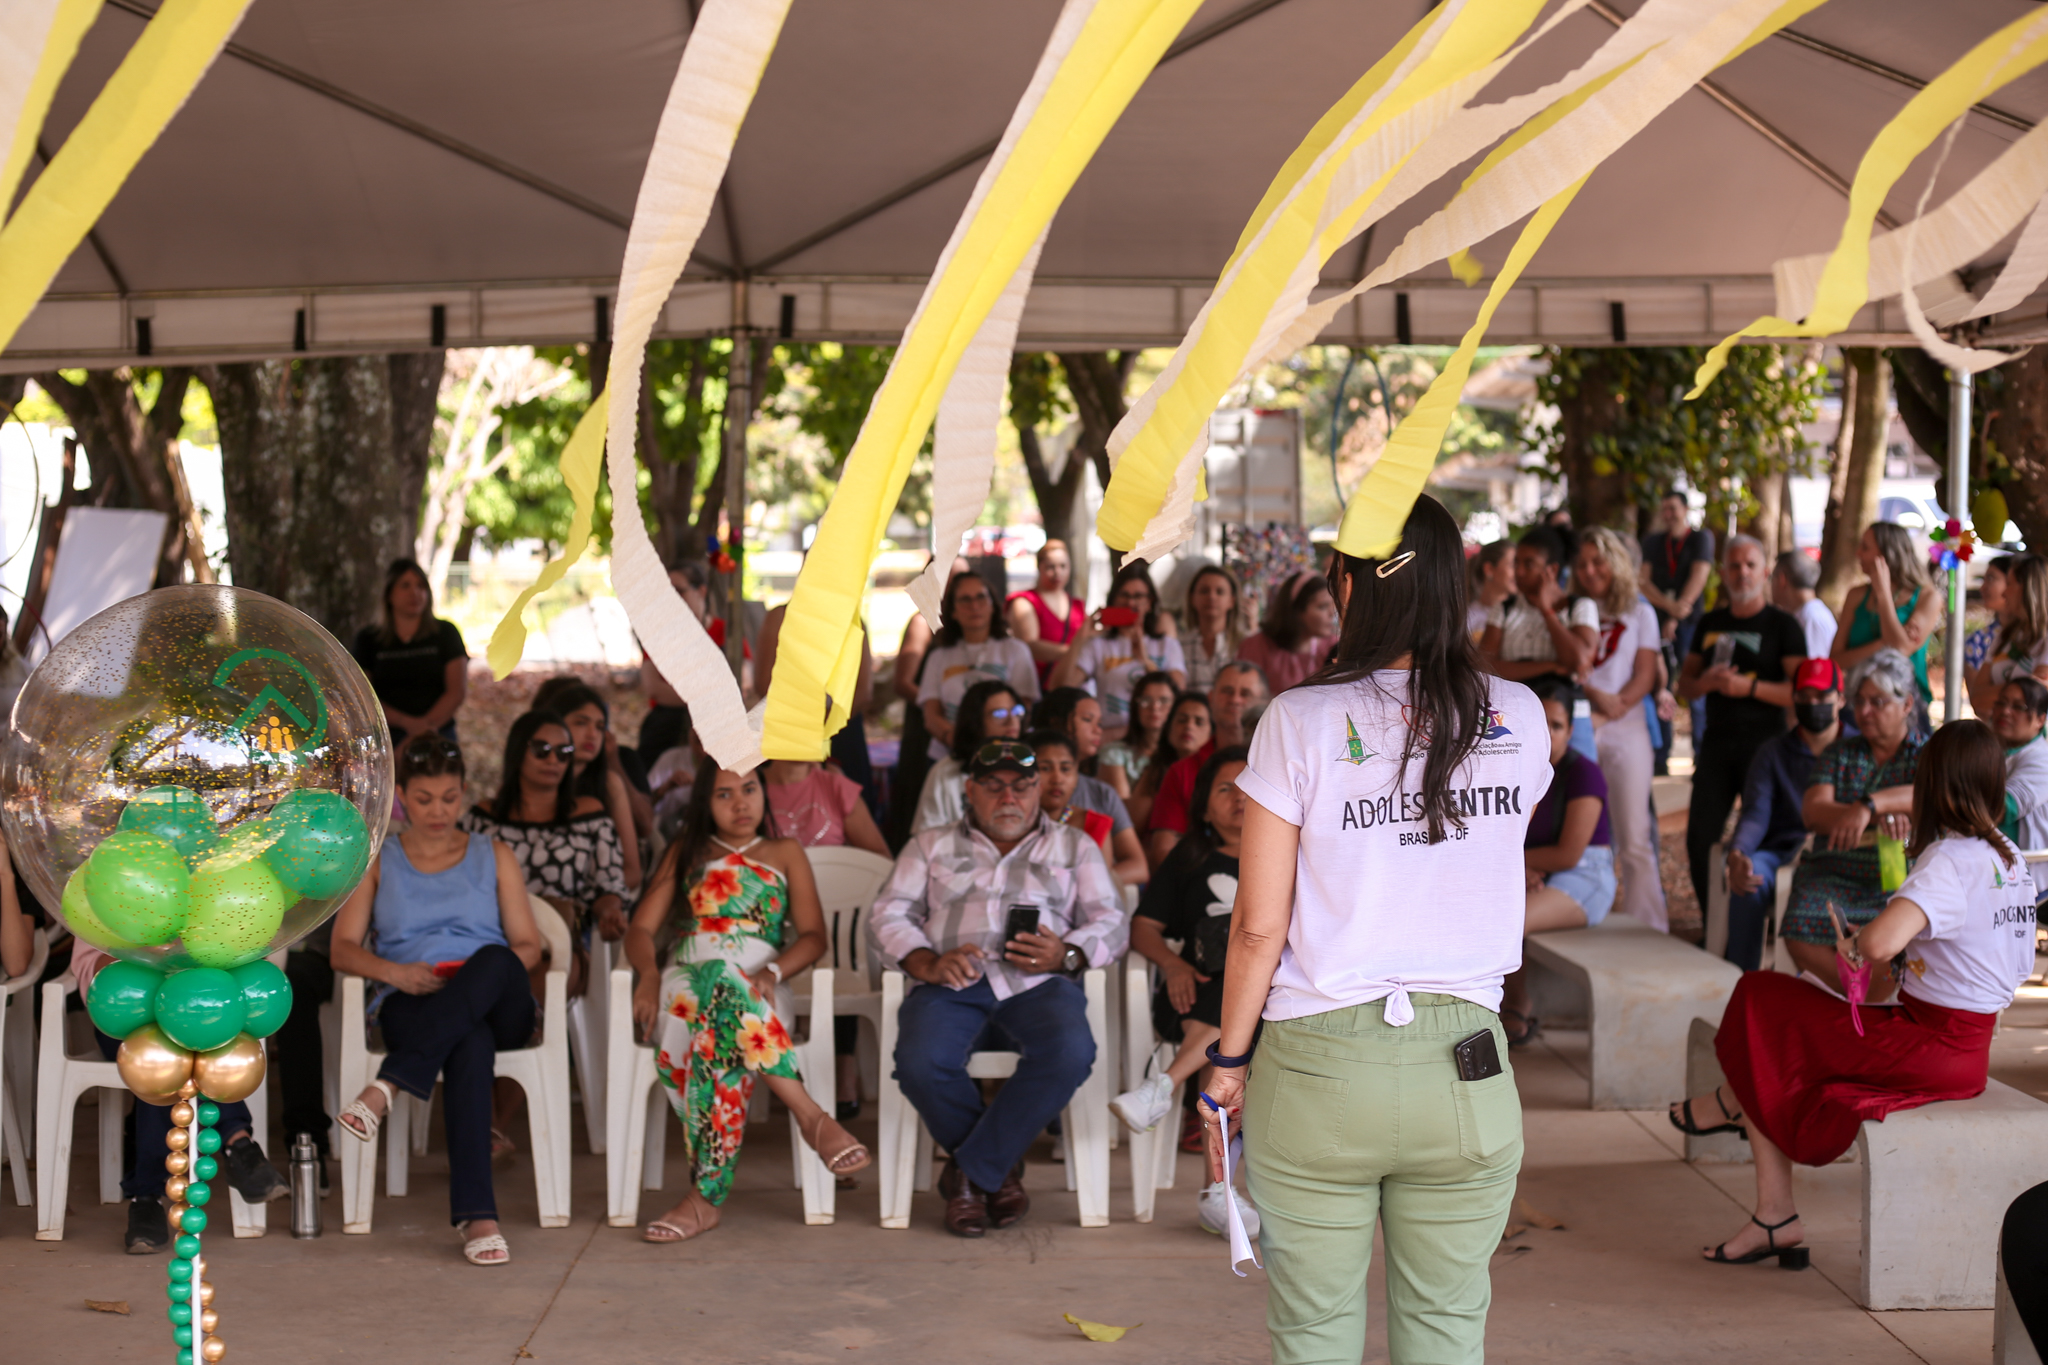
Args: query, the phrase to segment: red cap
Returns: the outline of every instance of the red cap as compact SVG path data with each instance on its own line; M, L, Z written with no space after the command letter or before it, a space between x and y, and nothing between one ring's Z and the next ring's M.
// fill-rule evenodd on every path
M1795 674L1793 684L1795 690L1842 691L1844 677L1835 662L1827 658L1809 658L1800 665Z

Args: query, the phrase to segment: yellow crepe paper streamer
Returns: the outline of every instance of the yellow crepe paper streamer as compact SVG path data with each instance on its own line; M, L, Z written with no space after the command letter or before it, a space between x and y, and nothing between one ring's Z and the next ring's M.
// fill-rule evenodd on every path
M1389 440L1385 450L1347 504L1336 545L1339 550L1356 558L1385 559L1399 546L1403 526L1425 484L1469 376L1475 354L1498 307L1585 182L1584 178L1545 203L1526 225L1459 346L1414 408L1406 415Z
M1212 396L1233 381L1285 282L1306 253L1316 250L1325 260L1394 171L1390 170L1340 218L1325 227L1319 213L1342 157L1333 154L1335 111L1316 127L1326 143L1315 153L1305 144L1288 163L1288 168L1321 158L1314 170L1293 184L1283 185L1287 167L1267 193L1267 205L1285 197L1234 261L1208 308L1180 373L1202 380L1197 384L1158 383L1167 386L1148 420L1121 452L1116 472L1098 515L1098 535L1112 548L1132 550L1168 494L1189 446L1185 434L1202 428L1213 406ZM1429 96L1490 65L1536 19L1542 0L1473 0L1457 12L1431 14L1344 99L1353 111L1365 109L1369 94L1379 93L1379 103L1353 128L1346 145L1361 143ZM1401 69L1395 58L1413 54L1431 30L1440 34L1435 44L1390 89L1363 91L1376 72L1383 82Z
M1851 186L1849 209L1837 244L1822 275L1812 311L1801 321L1766 314L1721 341L1702 364L1688 399L1698 397L1725 365L1730 350L1745 337L1818 337L1843 331L1868 299L1872 228L1887 193L1915 158L1954 120L1981 99L2048 60L2048 16L2035 12L2014 21L1984 40L1915 95L1867 148Z
M1091 1341L1104 1342L1117 1342L1130 1331L1144 1324L1135 1324L1130 1327L1113 1326L1085 1320L1068 1313L1063 1315L1064 1320L1079 1330L1084 1337Z
M25 46L36 38L37 20L42 20L40 51L32 58L27 50L18 50L8 55L9 62L33 63L13 127L5 162L0 164L0 215L4 215L21 181L60 80L73 61L84 35L103 8L102 0L57 0L56 4L40 3L36 17L25 22L17 15L9 40Z
M1200 0L1100 0L1081 8L1071 1L1054 33L1057 42L1073 17L1086 13L1033 108L1028 94L985 173L927 289L847 461L787 608L765 712L761 750L770 758L823 759L829 734L845 721L858 661L858 618L867 572L916 453L960 357L1108 131L1196 8Z
M0 349L6 348L51 281L89 231L135 165L186 100L239 23L251 0L165 0L75 129L0 232Z
M502 679L510 674L522 659L527 636L523 612L536 595L556 585L587 549L593 525L595 495L602 467L608 410L600 397L583 414L558 460L563 482L572 497L572 519L560 554L545 564L533 584L521 592L495 627L487 649L487 661L495 677Z

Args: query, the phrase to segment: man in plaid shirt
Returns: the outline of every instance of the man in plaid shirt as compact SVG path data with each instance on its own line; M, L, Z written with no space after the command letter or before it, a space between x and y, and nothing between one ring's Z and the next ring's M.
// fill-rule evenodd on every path
M965 816L912 838L875 902L872 923L881 950L917 982L901 1007L895 1063L897 1080L935 1139L950 1155L940 1179L947 1230L967 1238L1018 1222L1030 1205L1022 1181L1024 1153L1090 1074L1096 1056L1079 978L1086 969L1112 965L1128 948L1128 916L1099 849L1084 833L1041 813L1034 751L1014 740L991 740L974 754L967 769ZM1021 1054L1016 1071L988 1105L965 1066L976 1050L1011 1050ZM1037 910L1038 931L1003 940L1008 910L1019 905Z

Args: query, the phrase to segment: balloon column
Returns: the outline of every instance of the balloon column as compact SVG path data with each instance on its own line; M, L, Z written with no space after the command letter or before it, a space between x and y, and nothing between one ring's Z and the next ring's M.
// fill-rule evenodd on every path
M201 1246L218 1173L218 1105L244 1099L264 1083L266 1039L290 1013L292 990L273 958L324 922L360 882L392 808L391 746L380 706L352 657L314 621L281 602L244 589L195 584L142 594L102 612L60 640L22 688L0 759L0 823L16 866L77 937L111 956L93 977L85 1001L95 1026L119 1039L119 1073L141 1102L171 1107L167 1183L175 1241L167 1293L179 1365L221 1360L225 1352Z

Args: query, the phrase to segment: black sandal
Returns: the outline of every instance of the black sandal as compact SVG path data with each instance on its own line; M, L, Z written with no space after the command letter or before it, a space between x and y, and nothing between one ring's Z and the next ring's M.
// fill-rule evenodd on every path
M1765 1224L1753 1215L1750 1221L1767 1232L1768 1246L1737 1257L1730 1257L1725 1253L1726 1242L1717 1246L1712 1255L1702 1258L1712 1263L1746 1266L1775 1256L1782 1270L1800 1270L1810 1267L1810 1251L1805 1245L1798 1245L1781 1248L1775 1247L1774 1232L1798 1220L1797 1213L1776 1224Z
M1691 1106L1692 1100L1688 1098L1677 1105L1678 1114L1667 1110L1667 1118L1678 1131L1690 1136L1705 1136L1728 1132L1736 1133L1746 1141L1748 1136L1746 1129L1740 1121L1743 1116L1739 1113L1731 1114L1717 1086L1714 1092L1717 1104L1729 1121L1710 1127L1700 1127L1692 1114Z
M1511 1009L1503 1009L1499 1013L1503 1021L1511 1017L1521 1022L1522 1028L1519 1033L1507 1033L1507 1039L1510 1049L1523 1047L1537 1039L1540 1035L1541 1024L1539 1019Z

